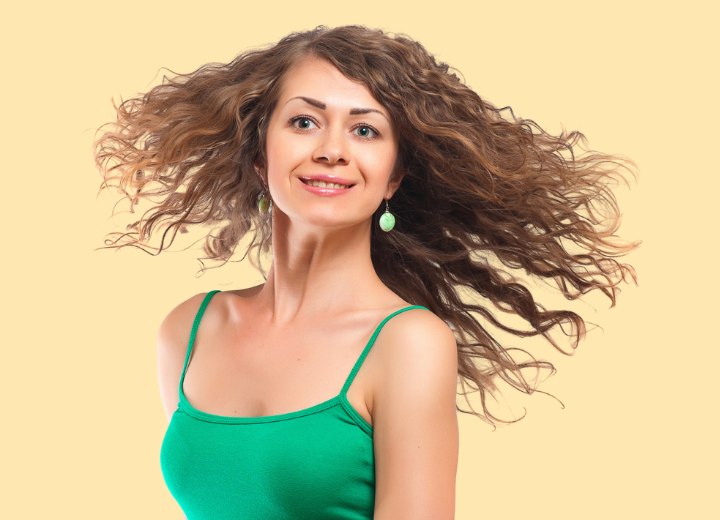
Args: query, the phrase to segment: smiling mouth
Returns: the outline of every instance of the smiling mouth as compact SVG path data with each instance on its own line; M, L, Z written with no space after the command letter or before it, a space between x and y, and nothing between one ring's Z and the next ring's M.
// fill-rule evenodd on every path
M342 189L348 189L355 185L351 184L348 185L317 180L309 179L305 179L301 178L300 180L305 184L312 186L321 188Z

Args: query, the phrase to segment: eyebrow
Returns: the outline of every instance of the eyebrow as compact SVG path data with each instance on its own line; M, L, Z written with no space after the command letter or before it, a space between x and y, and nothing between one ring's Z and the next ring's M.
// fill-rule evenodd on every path
M295 99L300 99L313 106L322 110L326 110L326 104L318 100L311 98L303 96L297 96L288 100L286 104ZM371 108L353 108L349 111L350 115L354 115L365 114L373 112L377 113L389 120L388 116L379 110Z

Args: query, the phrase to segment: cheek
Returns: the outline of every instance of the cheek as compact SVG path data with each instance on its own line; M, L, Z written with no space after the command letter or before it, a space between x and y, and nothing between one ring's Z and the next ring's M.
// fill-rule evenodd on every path
M391 175L397 158L397 149L394 147L389 145L373 152L375 153L363 154L362 159L361 168L367 172L372 172L384 180Z
M278 207L282 206L285 200L284 193L290 189L293 177L297 172L307 154L298 144L298 140L281 132L275 132L269 131L266 140L265 146L267 162L267 172L268 182L273 199L278 203Z
M283 146L279 142L277 133L273 131L271 126L271 128L269 128L266 136L265 147L265 152L268 162L269 163L273 163L275 159L279 156L278 151Z
M266 154L269 168L285 167L292 167L308 153L307 146L303 146L302 140L294 139L288 135L278 133L273 135L269 134L266 141Z

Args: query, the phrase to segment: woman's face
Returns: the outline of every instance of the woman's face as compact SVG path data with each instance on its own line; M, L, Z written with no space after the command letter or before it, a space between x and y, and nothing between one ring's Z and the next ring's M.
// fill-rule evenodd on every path
M342 227L367 223L384 198L391 198L401 179L390 182L398 151L397 138L391 123L389 112L376 101L365 86L347 79L332 64L311 56L299 62L286 73L278 101L269 121L266 143L267 171L270 194L274 205L293 222L326 227ZM336 181L348 187L336 188L309 185L313 180Z

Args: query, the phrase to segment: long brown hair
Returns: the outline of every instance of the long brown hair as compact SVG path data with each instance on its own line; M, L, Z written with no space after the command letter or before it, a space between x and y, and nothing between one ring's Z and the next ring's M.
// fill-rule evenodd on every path
M122 102L117 108L117 121L102 128L94 152L104 179L100 189L114 185L129 198L131 210L141 197L159 201L123 233L110 233L106 246L151 248L146 242L156 228L164 229L156 255L172 243L178 232L193 224L223 223L218 233L207 236L204 249L209 259L228 261L242 238L251 236L244 254L258 268L261 254L270 250L270 228L255 204L264 183L254 170L255 162L265 163L265 133L285 72L302 57L315 56L328 61L350 79L362 82L390 113L400 141L396 173L405 175L390 204L398 222L391 233L380 232L377 221L385 206L377 207L371 237L371 257L378 275L387 286L405 300L428 307L455 331L463 393L472 413L492 423L500 419L487 407L500 379L522 392L533 393L538 387L526 377L525 370L554 372L554 366L519 348L504 347L486 328L488 324L520 337L541 335L561 352L572 353L586 333L583 317L569 310L546 310L523 283L502 266L553 282L567 299L576 299L593 290L600 290L615 306L617 286L629 277L637 284L634 268L615 259L641 244L616 241L621 214L610 186L635 164L628 159L597 152L576 153L586 136L576 131L551 136L532 120L517 118L509 107L497 108L474 92L445 64L437 61L421 44L409 38L359 26L322 27L289 35L270 48L242 53L228 64L210 63L191 73L171 76L145 94ZM501 322L492 310L516 314L531 328L515 328ZM567 352L549 334L556 325L572 339ZM483 410L474 410L467 396L478 390Z

